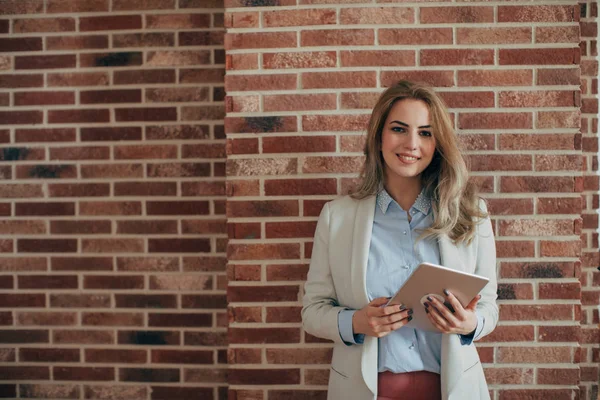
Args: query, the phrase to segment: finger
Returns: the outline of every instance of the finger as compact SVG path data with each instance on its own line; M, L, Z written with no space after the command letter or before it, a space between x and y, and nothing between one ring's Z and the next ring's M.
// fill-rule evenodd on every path
M456 318L444 304L436 298L432 296L428 296L430 307L430 312L433 307L449 324L453 326L458 326L459 321Z
M389 298L385 297L380 297L372 300L369 304L369 306L376 307L387 304L387 303L389 300Z
M454 294L446 289L444 289L444 293L446 296L447 301L450 305L454 311L453 314L458 315L460 319L462 317L464 313L464 309L462 305L458 299L454 296Z
M476 296L475 297L475 298L471 300L471 302L467 305L466 309L468 309L472 311L475 311L477 303L481 299L481 295L480 294Z
M412 316L414 310L410 309L409 310L405 310L381 317L378 318L378 322L382 325L388 325L397 323L399 321Z
M426 307L426 313L427 317L433 326L443 333L447 333L445 327L441 326L438 321L437 319L433 318L432 313L429 309L429 307Z
M396 323L389 325L391 331L395 331L395 330L399 329L409 323L413 318L412 314L401 320L396 322Z
M406 306L402 305L392 305L390 306L382 307L378 308L374 311L374 315L380 317L389 315L403 311L407 310Z
M427 314L430 320L439 329L446 333L450 332L450 327L448 321L442 316L437 308L431 305L427 309Z

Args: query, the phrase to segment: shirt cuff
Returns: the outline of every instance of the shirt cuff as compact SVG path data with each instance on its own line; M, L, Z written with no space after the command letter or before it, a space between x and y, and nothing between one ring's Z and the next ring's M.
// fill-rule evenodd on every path
M358 310L343 310L338 313L338 328L340 335L342 339L347 345L354 344L362 344L364 340L364 334L353 334L352 320L354 313Z
M466 335L459 334L460 340L462 345L470 345L476 337L478 337L483 329L484 323L484 317L483 317L476 313L477 319L477 324L476 329L472 332L470 334Z

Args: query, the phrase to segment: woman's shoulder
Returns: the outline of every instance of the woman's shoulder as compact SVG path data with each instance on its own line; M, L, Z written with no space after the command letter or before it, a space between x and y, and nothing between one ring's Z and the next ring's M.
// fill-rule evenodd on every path
M369 197L363 199L359 199L355 198L350 195L344 195L330 201L326 203L329 208L330 212L337 212L342 211L353 210L357 207L360 202L368 200Z

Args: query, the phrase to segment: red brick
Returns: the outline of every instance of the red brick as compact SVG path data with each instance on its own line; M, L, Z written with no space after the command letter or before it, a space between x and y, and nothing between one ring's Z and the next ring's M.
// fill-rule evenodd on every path
M539 299L571 299L576 300L581 298L581 286L579 282L567 283L543 283L539 282ZM548 255L542 254L542 256L550 256ZM545 242L542 242L542 246Z
M228 223L227 226L228 239L252 239L261 238L261 232L260 223Z
M58 344L114 344L115 341L114 336L114 332L110 331L90 330L75 330L71 329L67 330L61 330L53 329L53 343Z
M498 22L533 22L537 23L542 22L569 22L578 21L578 17L576 14L576 7L569 5L537 5L533 6L498 6Z
M110 120L109 110L105 109L82 109L78 110L48 110L48 123L84 123L105 122L109 122Z
M17 56L15 58L15 69L18 70L43 69L72 68L76 67L76 56L66 54L63 55Z
M415 20L414 9L406 7L381 7L377 8L373 7L366 7L360 8L340 8L340 24L344 25L361 24L412 24Z
M44 3L37 0L5 0L2 5L3 7L2 12L4 15L19 14L36 14L44 12Z
M227 278L231 281L261 281L261 265L239 265L229 264L227 270ZM260 316L260 309L259 314Z
M572 177L539 176L529 177L522 176L524 177L501 177L500 184L501 192L509 193L522 192L533 192L537 193L542 192L575 192L575 183Z
M144 276L128 276L124 275L114 276L107 276L95 275L93 276L85 276L84 278L83 285L84 289L95 289L100 290L104 289L117 290L144 289Z
M217 83L222 84L225 73L225 69L213 68L209 69L203 68L197 68L193 69L180 69L179 83Z
M269 303L285 301L297 301L299 297L299 287L294 285L295 286L229 286L227 290L228 297L228 301L233 302L269 302Z
M275 381L278 384L300 384L300 369L237 369L229 369L228 382L233 385L250 385L248 384L258 385L273 384Z
M144 326L144 315L141 313L128 313L106 312L83 312L81 319L83 325L98 326Z
M228 247L228 256L230 260L244 260L267 259L300 259L300 246L294 243L270 243L268 244L230 244Z
M297 10L275 11L267 11L263 12L263 26L267 28L270 27L295 26L325 25L332 24L336 24L336 9L299 9ZM347 22L341 22L345 24Z
M494 107L494 92L438 92L449 108L490 108Z
M118 336L118 343L121 344L150 345L179 345L181 341L179 340L181 335L179 331L168 331L163 330L159 331L119 331Z
M538 108L543 107L574 107L578 105L578 92L568 91L546 91L524 92L511 91L509 92L500 92L499 97L499 103L500 107L534 107Z
M445 7L441 8L437 7L420 7L420 23L425 24L454 23L489 23L494 21L494 11L492 7L482 7L460 6L458 7Z
M531 171L533 166L531 157L527 155L469 155L468 160L472 171Z
M272 195L305 195L328 194L337 194L337 184L335 179L304 179L300 180L283 179L279 180L265 180L265 195L269 196Z
M153 386L152 389L152 400L168 400L176 398L179 399L199 399L210 398L213 394L213 387L193 387ZM212 374L207 370L203 370L202 375L208 375ZM184 382L191 382L190 378L186 377ZM193 370L185 370L186 373L191 373ZM216 380L211 380L210 383L216 382ZM145 395L144 397L140 397L140 399L146 399ZM220 397L222 394L220 389Z
M79 73L48 73L48 86L51 87L84 86L107 86L109 81L108 73L103 72L83 72Z
M0 331L0 343L4 344L7 343L12 343L16 344L21 343L49 343L49 335L48 330L37 329L33 330L15 329L11 329L9 330L4 330ZM4 322L2 325L6 325Z
M554 385L558 384L565 385L578 385L580 378L580 368L554 368L550 369L546 368L538 368L537 383L542 385L545 384Z
M300 42L301 47L326 46L356 46L375 45L375 37L373 29L354 29L350 30L332 29L325 30L309 30L301 31Z
M21 289L78 289L78 278L74 275L24 275L22 276L18 276L18 287Z
M531 70L462 70L458 72L457 82L459 86L528 86L532 84L533 74Z
M575 26L561 26L557 27L536 27L536 43L579 43L580 36L579 33L580 32L579 27Z
M297 170L297 159L293 158L276 158L272 159L236 159L227 161L227 177L241 176L264 175L295 175Z
M79 23L79 29L83 32L88 31L109 30L142 29L142 21L140 15L122 15L120 16L108 16L86 17L81 17Z
M494 54L493 50L481 49L447 49L437 50L420 50L420 65L424 66L439 65L490 65L494 63Z
M225 49L237 49L264 48L292 48L297 47L296 34L295 32L257 32L253 33L227 33L225 37Z
M534 257L535 249L535 243L532 241L496 241L497 252L497 256L502 258L506 257L515 258L530 257Z
M109 47L108 36L100 35L89 35L85 36L80 36L46 37L46 46L47 50L68 50L91 49L104 49Z
M422 82L434 87L450 87L454 86L454 73L451 71L439 71L381 71L381 85L384 87L392 86L400 80L409 80Z
M50 253L63 252L77 252L77 239L19 239L17 243L18 252L40 252L44 253L46 252Z
M502 150L576 150L575 143L575 136L571 134L501 134L499 137L499 148Z
M151 363L183 364L213 364L213 351L211 350L159 350L153 349L151 353Z
M74 142L76 139L76 132L75 128L57 128L53 129L49 128L43 129L17 129L15 132L15 142Z
M378 39L380 45L415 45L438 44L452 44L453 41L451 28L419 28L399 29L396 28L392 29L378 29Z
M56 349L26 348L19 348L19 360L23 362L57 362L61 363L72 362L80 362L79 349Z
M39 87L43 87L44 83L43 74L2 74L0 77L0 88L22 88Z
M109 308L111 305L110 295L88 294L50 294L50 307L67 308Z
M272 364L328 364L331 362L332 352L332 348L321 348L289 349L272 349L266 348L266 355L267 363Z
M316 226L316 222L284 222L280 223L266 223L266 238L313 238Z
M269 75L247 76L240 75L232 76L227 76L225 80L225 87L226 91L239 91L262 90L287 90L296 89L297 75L285 74L281 75L277 75Z
M108 349L95 349L85 348L85 363L106 363L117 364L126 363L147 363L147 355L145 350Z
M488 368L484 370L487 382L490 384L502 385L519 384L533 384L534 376L533 369L529 368Z
M538 85L579 85L580 81L580 69L562 68L553 68L551 69L539 69L537 81Z
M210 26L210 14L202 14L186 13L184 14L162 14L152 15L146 14L146 29L184 29L207 28Z
M179 313L175 314L155 313L149 313L148 325L152 327L212 327L212 315L208 313Z
M463 113L459 114L458 125L460 129L529 129L533 128L532 114L523 112L524 113Z
M350 66L414 66L416 62L415 54L414 51L406 51L408 50L399 51L365 50L361 51L357 50L341 51L341 65L345 67Z
M534 331L534 327L531 325L500 325L495 328L493 332L481 339L481 342L487 343L500 342L534 342L535 338Z
M65 367L55 366L53 369L53 374L54 380L60 381L62 380L91 381L114 381L115 378L114 373L114 368L88 367Z
M226 55L226 70L253 70L258 69L258 54L234 54L232 55Z
M533 199L508 199L502 198L500 199L486 199L488 206L488 210L491 215L499 216L500 215L529 215L533 214Z
M502 363L568 363L572 362L571 351L571 346L549 347L522 347L499 347L497 350L497 362Z
M43 115L41 111L0 111L0 125L5 124L17 124L22 125L41 124L43 119Z
M138 70L114 71L114 84L117 85L156 84L161 83L175 83L175 71L172 69L154 69L150 70Z
M148 239L148 251L153 253L156 252L165 252L169 253L180 252L192 253L205 252L210 252L211 247L209 239L193 239Z
M578 48L545 48L541 49L499 49L499 65L535 65L539 64L544 65L565 65L578 64L580 57Z
M20 392L23 397L34 398L52 398L75 399L79 398L79 388L77 385L69 384L49 384L40 383L36 384L20 384Z
M115 117L117 121L173 121L177 120L177 112L176 108L169 107L171 108L141 108L119 109L115 109Z
M302 321L301 315L301 311L302 307L297 307L289 306L287 307L284 306L280 307L268 307L267 309L266 322L297 323Z
M45 366L44 367L26 366L0 366L0 376L2 376L4 380L12 381L23 380L50 380L50 374L49 367Z
M251 349L243 348L228 348L228 360L230 364L261 364L261 349L257 349L249 348Z
M25 52L34 51L38 51L42 50L42 38L38 37L25 37L23 38L0 38L0 52L12 52L27 51Z
M573 309L573 305L562 304L546 305L521 305L505 304L500 306L500 319L505 321L512 320L544 321L555 320L572 321L574 316Z
M581 155L550 155L546 156L542 155L535 156L536 171L581 171L583 161Z
M42 326L52 326L73 325L77 325L77 314L73 312L22 312L17 314L17 325Z
M30 19L15 19L13 22L13 33L50 32L60 32L75 31L76 27L75 18L32 18Z
M574 233L574 225L572 220L535 219L537 220L529 219L530 220L520 219L522 220L500 221L499 230L501 236L547 236L570 235Z
M359 172L363 162L363 157L339 156L341 157L306 157L302 169L304 173L354 173Z
M175 0L113 0L112 9L114 11L137 10L166 10L175 8Z
M494 27L490 28L457 28L457 44L504 44L508 43L512 44L517 43L531 43L532 33L532 29L528 27L513 27L509 28Z

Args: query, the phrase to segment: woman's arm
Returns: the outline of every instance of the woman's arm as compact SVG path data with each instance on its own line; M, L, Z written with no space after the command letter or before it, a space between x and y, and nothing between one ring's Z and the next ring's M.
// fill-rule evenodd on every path
M475 274L483 276L489 279L488 283L481 292L481 298L477 305L476 310L477 314L483 318L483 327L473 339L476 341L492 332L497 325L499 313L497 303L497 279L496 256L496 248L491 221L489 216L477 226L477 256ZM487 208L484 201L480 199L480 206L483 211L487 212Z
M305 331L315 336L331 340L337 343L343 343L338 327L338 313L347 308L339 306L329 263L329 239L330 216L329 204L326 203L320 214L315 233L311 261L306 282L304 287L303 306L301 314L303 326Z

